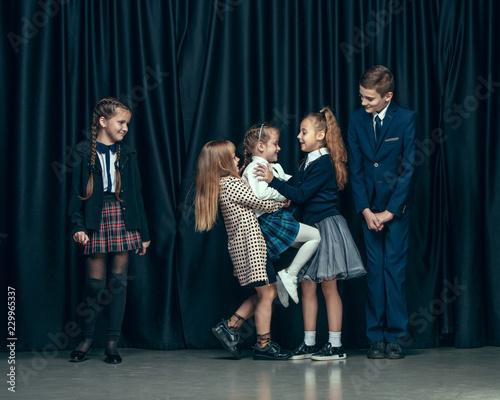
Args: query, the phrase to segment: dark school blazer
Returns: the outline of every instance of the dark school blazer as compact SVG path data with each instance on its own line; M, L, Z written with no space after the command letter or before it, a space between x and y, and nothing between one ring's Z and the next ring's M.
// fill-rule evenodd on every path
M269 186L275 189L288 199L300 206L302 213L302 217L305 223L311 225L320 221L328 217L340 214L337 208L338 190L336 179L335 168L328 153L315 160L305 169L305 163L302 164L297 175L293 178L294 187L285 181L275 178L270 182Z
M73 150L72 159L79 159L78 163L72 172L71 196L68 211L71 222L71 235L77 232L82 231L88 234L88 230L99 229L102 209L104 202L102 174L102 169L99 159L96 154L95 164L93 168L93 176L94 186L92 196L87 200L81 200L78 196L84 196L91 169L91 148L88 141L77 144ZM127 230L138 230L144 243L150 239L141 191L141 183L138 166L136 150L125 144L120 144L121 148L119 166L121 173L121 183L120 198L124 201L120 203L125 224Z
M373 122L373 116L362 108L355 110L351 116L348 131L350 180L356 209L358 213L367 208L378 211L388 210L397 216L401 216L407 207L411 207L413 200L413 192L415 177L415 158L416 112L402 107L391 101L384 120L380 136L375 145Z

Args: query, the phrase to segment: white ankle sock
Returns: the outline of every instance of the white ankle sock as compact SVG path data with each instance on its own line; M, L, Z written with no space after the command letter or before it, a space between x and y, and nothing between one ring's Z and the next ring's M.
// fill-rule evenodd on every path
M304 331L304 341L307 346L314 346L316 343L316 331Z
M329 331L329 341L333 347L340 347L342 346L341 339L341 332L333 332Z

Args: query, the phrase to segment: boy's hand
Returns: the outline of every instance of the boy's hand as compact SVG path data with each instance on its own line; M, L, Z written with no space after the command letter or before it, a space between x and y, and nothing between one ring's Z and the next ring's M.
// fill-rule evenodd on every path
M376 216L380 222L380 223L384 224L387 222L388 222L393 219L394 215L394 214L387 210L386 209L385 211L375 214Z
M374 230L378 232L382 230L384 226L377 216L378 214L374 214L370 209L366 208L362 212L368 227L370 230Z

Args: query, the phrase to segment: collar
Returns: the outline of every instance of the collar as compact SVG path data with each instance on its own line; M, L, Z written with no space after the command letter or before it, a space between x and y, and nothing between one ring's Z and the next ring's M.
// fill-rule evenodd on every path
M374 121L376 117L378 115L381 121L382 120L385 118L388 109L391 103L392 99L388 102L388 103L386 107L379 113L376 112L372 113L373 119Z
M114 153L116 153L118 148L118 143L115 143L111 145L106 145L100 142L96 141L96 147L98 151L102 154L105 154L109 152L110 151Z
M269 162L263 158L259 156L252 156L252 162L257 162L262 163L266 165L270 163Z
M306 161L306 165L310 164L311 163L317 159L324 155L329 154L328 148L324 147L317 150L313 151L309 153L308 154Z
M75 150L84 155L89 156L90 156L91 152L91 146L90 142L88 140L80 142L75 146ZM130 155L128 154L136 153L136 150L126 144L122 143L120 143L121 150L121 157L124 157Z

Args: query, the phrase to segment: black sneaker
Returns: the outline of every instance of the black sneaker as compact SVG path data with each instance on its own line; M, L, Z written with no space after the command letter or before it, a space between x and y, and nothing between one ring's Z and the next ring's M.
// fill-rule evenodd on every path
M292 352L291 360L297 360L308 359L310 358L312 354L316 353L319 349L316 345L310 346L306 345L304 341Z
M282 350L278 344L271 341L264 348L260 348L257 344L253 347L253 360L285 360L289 359L293 352L286 350Z
M237 345L238 345L239 341L239 332L230 329L226 320L223 320L214 327L213 326L212 331L221 343L226 350L232 354L235 358L240 359L241 357L241 352Z
M311 360L323 361L330 360L337 360L346 359L346 354L344 350L343 346L337 347L333 347L329 341L320 351L315 353L310 356Z

